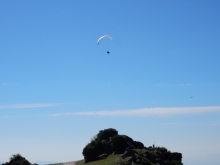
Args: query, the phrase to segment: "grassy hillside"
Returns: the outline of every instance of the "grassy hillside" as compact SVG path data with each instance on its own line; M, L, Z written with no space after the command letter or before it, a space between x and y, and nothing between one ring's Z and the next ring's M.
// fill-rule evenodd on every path
M77 165L115 165L116 163L116 162L124 160L121 158L121 155L110 155L105 159L100 160L87 163L83 162L85 161L83 160L76 162Z
M76 165L116 165L116 162L121 162L125 161L121 158L121 154L119 155L110 155L105 159L100 160L87 163L86 164L84 160L80 160L76 162ZM59 164L50 164L53 165L62 165L62 163L57 163Z
M121 154L117 155L110 155L105 159L100 160L96 161L88 162L90 163L85 163L85 161L83 160L76 161L76 165L117 165L118 163L121 164L127 165L127 163L123 158L122 160ZM59 163L57 164L50 164L53 165L63 165L63 163ZM132 165L141 165L139 164L135 164L135 163ZM153 165L155 164L150 164Z
M170 165L182 165L182 154L177 152L172 152L164 147L154 146L145 147L143 143L134 140L126 135L119 135L117 130L111 128L105 129L100 131L91 141L91 142L86 145L82 153L84 157L84 160L76 161L76 165L132 165L153 165L157 164ZM60 164L52 164L55 165L63 165L62 163ZM113 153L117 153L116 155L112 154Z

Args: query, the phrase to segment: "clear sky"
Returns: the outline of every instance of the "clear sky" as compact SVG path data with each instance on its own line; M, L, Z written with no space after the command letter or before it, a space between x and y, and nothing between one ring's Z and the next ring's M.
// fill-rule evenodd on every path
M147 0L143 1L127 0L114 0L110 1L96 0L91 1L69 0L62 1L54 0L42 1L13 0L9 1L0 1L0 157L0 161L4 162L8 161L12 154L19 153L33 163L41 161L58 162L65 162L83 159L82 150L101 129L115 128L119 134L125 134L137 141L143 142L145 146L155 145L165 147L172 152L181 152L183 156L183 164L188 165L198 164L203 165L211 164L216 165L220 162L220 24L220 0L159 1ZM96 43L98 38L106 34L112 35L113 39L104 38L98 46ZM105 53L110 50L110 54Z

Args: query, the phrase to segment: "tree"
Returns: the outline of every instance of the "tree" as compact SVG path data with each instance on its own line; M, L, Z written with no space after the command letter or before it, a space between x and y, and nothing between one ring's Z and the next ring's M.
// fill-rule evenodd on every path
M144 144L138 141L134 141L133 144L135 148L139 149L143 149L144 148Z
M110 143L110 137L114 137L114 136L118 135L118 131L112 128L107 128L109 129L106 129L99 131L99 133L91 139L91 142L85 146L82 153L84 157L86 163L88 162L97 160L100 155L104 153L109 154L107 153L111 152L109 148L110 148L109 141Z
M9 162L7 162L1 165L30 165L32 164L19 154L14 154L16 155L12 155Z
M111 143L113 151L114 151L119 154L123 153L125 150L129 145L126 140L124 136L122 135L117 135L112 138L112 143Z
M109 140L109 138L114 136L117 135L118 135L118 131L117 130L112 128L107 128L109 129L106 129L99 131L98 135L97 133L97 138L101 140Z
M84 147L82 155L83 153L85 160L86 164L88 162L97 160L99 155L101 155L104 151L102 142L98 140L95 141L94 139L91 143L87 144L85 148Z

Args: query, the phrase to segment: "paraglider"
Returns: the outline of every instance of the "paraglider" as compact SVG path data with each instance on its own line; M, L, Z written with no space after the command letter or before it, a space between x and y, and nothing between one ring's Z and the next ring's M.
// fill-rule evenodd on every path
M97 45L99 45L99 44L102 39L108 37L106 38L112 39L112 36L108 35L104 35L100 37L97 42Z
M98 46L100 42L103 38L107 38L112 39L112 36L108 35L104 35L100 37L97 42L97 44ZM107 54L111 53L109 52L111 51L107 51Z

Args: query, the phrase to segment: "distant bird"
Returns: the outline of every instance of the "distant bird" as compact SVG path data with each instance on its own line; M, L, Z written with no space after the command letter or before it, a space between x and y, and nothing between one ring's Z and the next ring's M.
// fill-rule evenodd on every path
M107 51L107 55L108 54L111 52Z
M191 98L193 98L192 96Z

